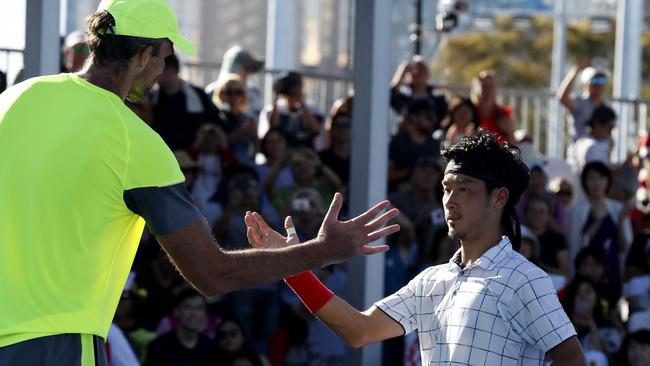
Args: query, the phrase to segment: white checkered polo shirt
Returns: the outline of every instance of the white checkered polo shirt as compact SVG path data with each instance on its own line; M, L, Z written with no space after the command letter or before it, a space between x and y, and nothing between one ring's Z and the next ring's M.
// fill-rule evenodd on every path
M498 245L491 248L470 266L463 268L459 267L460 249L448 263L426 269L396 293L374 304L404 327L406 334L417 329L423 365L543 365L545 353L576 333L574 328L559 302L552 283L547 274L513 250L510 241L504 236Z

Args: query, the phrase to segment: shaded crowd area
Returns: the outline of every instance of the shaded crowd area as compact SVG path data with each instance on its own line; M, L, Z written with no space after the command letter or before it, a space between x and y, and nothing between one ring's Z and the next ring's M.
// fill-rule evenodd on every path
M492 70L481 71L473 80L469 95L453 95L429 84L430 75L424 59L414 57L401 63L391 80L389 105L400 121L389 142L387 198L402 212L396 220L402 231L390 237L385 258L384 295L393 294L424 268L448 262L460 244L448 237L442 202L441 181L444 169L439 150L481 130L490 130L505 142L518 146L530 172L530 184L516 208L523 228L521 254L548 273L590 359L597 365L641 365L650 360L650 195L648 191L650 163L648 134L640 138L625 161L614 163L610 158L614 143L612 131L619 122L605 95L610 73L593 68L586 62L571 68L558 92L558 97L572 117L570 143L565 160L549 158L534 150L530 136L517 127L512 106L497 104L497 78ZM195 204L200 208L220 245L228 250L249 248L243 215L248 211L258 211L273 228L283 233L283 218L291 216L302 241L315 237L334 192L342 192L347 199L349 183L353 95L336 101L329 110L317 110L305 96L301 74L293 71L278 76L273 88L272 104L264 105L261 92L250 83L249 76L263 69L263 62L236 45L225 53L219 78L209 85L193 85L179 77L181 65L175 56L168 57L162 74L146 103L130 106L174 151ZM154 238L145 232L107 341L112 365L342 365L346 345L312 315L283 283L272 283L205 300L177 272ZM382 343L384 365L419 365L417 336L412 334ZM339 296L346 298L346 264L315 270L318 277ZM66 55L66 68L74 71L75 52L88 55L80 38ZM582 93L572 93L577 82Z

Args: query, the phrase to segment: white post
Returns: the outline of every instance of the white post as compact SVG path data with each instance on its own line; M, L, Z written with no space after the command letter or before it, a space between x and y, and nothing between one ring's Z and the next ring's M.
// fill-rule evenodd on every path
M268 0L267 23L267 33L265 65L267 69L295 70L298 59L298 52L300 48L298 34L299 5L297 0ZM267 74L265 78L264 92L266 105L271 104L273 96L272 88L274 79L272 75ZM260 124L258 127L258 134L261 138L268 131L269 126Z
M552 56L552 71L551 76L550 91L554 93L557 91L564 75L566 52L566 0L556 0L554 11L554 28ZM563 142L564 132L564 111L556 97L549 101L549 114L548 127L546 139L546 155L560 158L564 156L564 146Z
M638 99L640 94L641 70L641 40L643 24L643 0L618 0L617 19L613 87L613 94L615 98L623 98ZM616 132L615 161L623 161L627 153L629 131L633 130L628 127L635 115L630 113L630 108L621 106Z
M24 65L24 70L23 79L29 78L42 75L55 74L59 73L60 69L60 55L61 51L59 37L59 0L26 0L26 17Z
M390 67L390 45L388 41L390 35L391 0L356 0L355 9L355 34L353 67L355 96L353 109L350 199L350 214L355 216L386 197L388 142L388 111ZM364 310L383 297L384 254L355 258L348 263L348 301L358 309ZM345 365L381 365L381 348L379 343L359 349L350 349L346 357Z

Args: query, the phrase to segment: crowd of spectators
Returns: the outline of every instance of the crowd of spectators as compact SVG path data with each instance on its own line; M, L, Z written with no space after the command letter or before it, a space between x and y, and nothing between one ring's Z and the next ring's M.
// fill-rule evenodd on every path
M444 170L439 149L483 129L497 134L503 142L522 146L522 156L530 170L530 185L516 208L522 225L522 254L550 275L588 357L594 365L643 365L650 360L650 203L650 137L644 136L623 164L610 161L617 115L607 102L604 91L610 75L583 62L570 70L557 95L572 117L571 140L566 161L556 161L524 147L530 138L518 130L512 107L497 103L496 74L488 69L479 73L471 83L469 95L448 95L429 84L428 64L419 55L400 64L390 84L390 108L399 118L399 127L389 141L387 197L402 212L396 220L403 230L389 238L390 249L385 256L385 295L395 292L425 267L448 262L460 244L448 238L442 203L441 181ZM260 91L247 81L250 75L261 70L264 63L237 45L225 53L219 78L205 88L193 85L179 76L181 66L175 55L167 57L164 70L145 104L129 106L164 139L173 151L186 178L187 189L205 217L220 245L228 249L249 248L243 217L247 211L259 211L273 228L280 230L284 216L292 216L300 239L314 238L334 192L348 194L353 96L336 101L329 111L321 111L310 104L304 93L302 75L291 71L276 78L271 105L263 105ZM145 233L107 341L113 365L342 365L345 351L344 343L308 312L284 284L272 283L227 294L219 298L204 299L181 278L151 235ZM411 335L383 343L384 365L417 365L417 336ZM345 298L347 276L344 264L316 270L317 276L331 289ZM84 44L75 35L67 43L65 63L69 70L77 68ZM582 95L572 95L574 80L580 76ZM325 140L325 147L317 152L315 139Z
M471 83L469 95L447 95L430 84L427 64L418 56L398 66L390 86L390 106L400 122L388 145L388 198L402 212L396 220L403 229L389 239L390 248L385 257L385 295L395 292L425 267L447 262L460 245L447 237L440 185L444 169L439 150L483 129L497 134L503 142L521 146L522 157L530 169L530 184L516 208L523 226L521 254L549 273L590 361L597 365L639 365L650 357L650 196L647 189L650 139L646 137L622 164L614 164L610 159L617 116L603 95L609 74L582 64L571 69L557 95L572 117L571 141L566 161L555 161L531 150L529 136L518 130L513 107L497 103L496 74L488 70L480 72ZM186 177L187 187L221 245L229 249L249 248L243 217L246 211L259 211L273 228L280 229L284 217L291 215L302 240L315 236L327 205L336 191L348 194L353 97L339 99L328 112L315 109L304 96L302 75L293 71L278 75L271 104L262 106L259 91L247 82L249 75L260 70L263 63L238 46L224 56L225 71L205 90L179 78L179 61L171 55L147 104L133 107L172 148ZM145 235L133 269L133 287L126 292L114 322L143 364L306 365L342 365L345 351L344 343L307 312L290 290L278 282L230 293L218 299L202 299L178 276L152 237ZM418 365L416 335L385 341L382 349L384 365ZM345 297L347 278L345 264L317 270L318 277L337 293ZM571 94L572 82L580 75L583 91L579 97ZM325 141L325 147L317 152L315 139Z

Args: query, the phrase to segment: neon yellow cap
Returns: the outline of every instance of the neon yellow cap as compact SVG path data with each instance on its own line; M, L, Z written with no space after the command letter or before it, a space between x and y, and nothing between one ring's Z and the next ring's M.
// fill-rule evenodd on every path
M196 46L188 39L180 34L176 16L174 12L166 0L102 0L97 10L105 10L111 14L115 20L115 25L114 34L118 35L131 36L146 38L167 38L172 42L181 50L190 56L196 54Z

